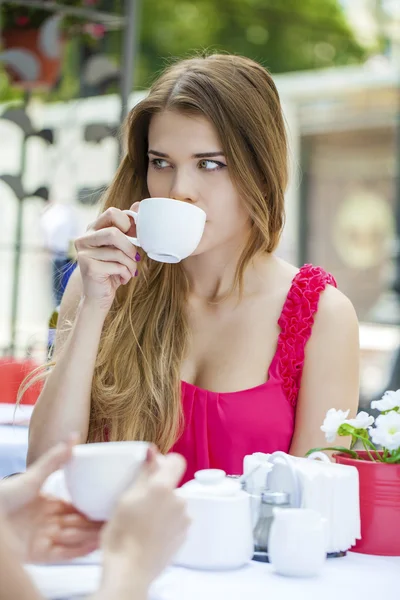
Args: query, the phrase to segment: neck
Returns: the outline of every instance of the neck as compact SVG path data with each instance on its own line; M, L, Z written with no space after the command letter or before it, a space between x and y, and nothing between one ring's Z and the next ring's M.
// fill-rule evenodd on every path
M224 298L231 292L239 259L243 249L244 248L235 241L222 247L216 248L209 252L196 256L192 256L184 261L184 270L189 280L190 292L191 296L199 299L214 302ZM246 293L248 287L252 287L251 284L257 274L257 266L258 260L253 260L246 270L244 284L244 290ZM235 299L239 293L236 288L233 293Z

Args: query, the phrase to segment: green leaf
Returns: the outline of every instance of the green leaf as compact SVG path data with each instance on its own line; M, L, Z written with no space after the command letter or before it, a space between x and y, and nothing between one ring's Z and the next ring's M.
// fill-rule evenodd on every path
M393 464L399 462L400 462L400 448L393 453L386 457L384 455L383 459L385 463Z
M338 435L342 436L353 435L354 435L357 430L353 426L345 423L341 425L338 430Z

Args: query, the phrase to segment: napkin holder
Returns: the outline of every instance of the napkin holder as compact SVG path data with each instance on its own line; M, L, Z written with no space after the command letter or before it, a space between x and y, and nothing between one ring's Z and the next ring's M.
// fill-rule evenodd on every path
M269 489L273 491L286 491L290 496L292 508L310 508L317 511L328 520L329 527L328 546L327 551L328 555L337 556L343 555L361 537L360 524L359 492L358 471L353 467L348 467L343 472L343 465L332 463L326 455L304 458L294 457L280 451L270 454L264 454L258 453L245 457L243 479L245 488L253 497L253 507L255 506L256 498L260 498L262 489Z

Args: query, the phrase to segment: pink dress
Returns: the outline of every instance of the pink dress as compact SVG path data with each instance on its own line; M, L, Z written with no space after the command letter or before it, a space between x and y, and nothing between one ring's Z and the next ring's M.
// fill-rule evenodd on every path
M269 368L267 381L256 387L235 392L221 393L209 391L182 381L182 399L185 423L183 433L172 450L183 455L187 461L187 470L181 483L191 480L198 469L219 468L230 474L242 474L244 456L256 452L271 453L278 450L288 452L294 432L296 404L300 387L306 344L311 335L320 295L328 283L336 287L335 279L319 267L304 265L294 277L278 322L280 329L276 351Z

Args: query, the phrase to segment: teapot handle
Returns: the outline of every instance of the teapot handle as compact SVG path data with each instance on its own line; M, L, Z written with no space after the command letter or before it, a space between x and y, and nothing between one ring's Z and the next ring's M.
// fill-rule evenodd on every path
M276 462L279 463L279 459L285 463L288 468L292 480L293 486L293 494L291 498L291 503L294 508L301 508L302 497L301 488L298 475L295 468L291 457L287 454L281 451L276 451L270 455L268 462L270 462L273 466Z

